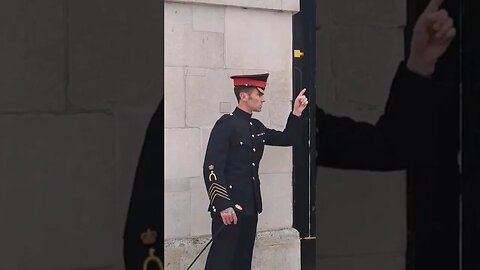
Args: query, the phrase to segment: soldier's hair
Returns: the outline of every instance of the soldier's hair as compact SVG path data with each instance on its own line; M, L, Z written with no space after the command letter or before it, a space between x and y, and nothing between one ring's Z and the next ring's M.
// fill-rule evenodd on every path
M256 90L255 87L247 86L235 86L234 88L234 92L238 102L240 99L240 94L241 92L245 92L245 93L249 94L254 90Z

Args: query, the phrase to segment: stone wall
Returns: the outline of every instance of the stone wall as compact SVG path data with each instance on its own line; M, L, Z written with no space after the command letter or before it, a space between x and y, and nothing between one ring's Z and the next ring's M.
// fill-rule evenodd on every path
M124 0L83 1L63 0L41 1L7 0L0 3L0 71L0 205L0 238L2 242L0 269L123 269L122 248L123 229L135 170L147 123L163 96L162 65L162 40L161 1L147 0L137 2Z
M232 112L237 104L230 75L266 72L270 72L264 110L255 116L270 128L283 129L291 109L292 81L292 15L298 8L298 1L293 0L273 1L166 1L165 6L165 201L165 269L179 269L188 265L202 248L210 234L211 219L207 209L209 203L202 175L202 166L206 146L211 129L221 114ZM267 147L260 168L264 211L259 217L259 235L255 248L254 269L272 269L272 262L288 260L290 269L299 269L300 253L298 232L292 229L292 147ZM202 269L206 254L197 263L197 269ZM276 237L265 237L270 234Z
M317 103L328 112L342 116L346 115L358 120L374 123L382 113L392 79L399 63L403 58L404 43L403 31L406 21L406 0L385 1L377 0L357 1L335 0L317 0ZM406 235L406 184L404 172L381 173L356 171L343 171L319 167L317 179L317 200L316 205L317 227L317 268L328 270L372 269L397 270L405 269Z

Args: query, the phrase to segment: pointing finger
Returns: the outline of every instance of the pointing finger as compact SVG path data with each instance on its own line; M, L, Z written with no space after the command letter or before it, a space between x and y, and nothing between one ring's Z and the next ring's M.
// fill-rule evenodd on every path
M298 96L301 96L305 93L306 89L307 88L303 88L301 92L300 92Z
M431 0L425 10L427 12L437 11L443 2L443 0Z

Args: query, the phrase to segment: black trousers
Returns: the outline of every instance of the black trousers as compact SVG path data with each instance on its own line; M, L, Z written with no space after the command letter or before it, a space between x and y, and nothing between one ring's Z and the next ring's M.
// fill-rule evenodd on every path
M247 270L251 269L252 258L255 239L256 235L258 216L238 216L238 221L236 225L227 225L217 236L213 241L207 259L205 270ZM223 223L223 222L220 216L212 219L212 236L219 230Z

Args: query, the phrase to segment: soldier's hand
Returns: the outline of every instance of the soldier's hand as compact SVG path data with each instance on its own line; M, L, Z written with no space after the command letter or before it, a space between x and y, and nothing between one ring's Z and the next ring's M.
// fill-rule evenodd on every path
M419 74L427 77L433 74L437 60L442 56L452 41L456 34L456 30L453 26L453 21L445 9L440 9L443 0L431 0L424 12L421 14L416 23L413 30L410 54L407 63L408 69Z
M231 207L221 211L220 214L222 218L224 224L227 225L233 224L237 224L237 217L235 212L233 208Z
M308 103L308 99L304 94L306 90L305 87L299 94L296 98L294 103L294 107L292 113L297 116L301 116L302 113L305 108L307 107Z

